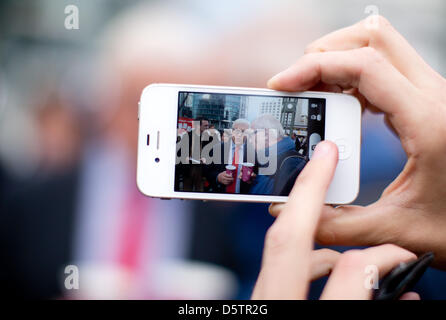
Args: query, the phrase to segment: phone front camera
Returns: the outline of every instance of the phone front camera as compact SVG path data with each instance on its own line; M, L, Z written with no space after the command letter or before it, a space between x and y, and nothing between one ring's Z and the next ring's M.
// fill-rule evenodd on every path
M157 157L156 159L155 157L155 162L158 163L159 163L160 159Z

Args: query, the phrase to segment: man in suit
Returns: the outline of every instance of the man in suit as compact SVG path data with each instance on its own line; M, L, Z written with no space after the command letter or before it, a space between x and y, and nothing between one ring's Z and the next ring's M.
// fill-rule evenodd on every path
M250 126L249 122L245 119L238 119L233 122L231 139L226 142L223 141L220 145L220 155L213 159L214 163L207 166L205 172L207 179L211 184L212 191L216 192L220 192L240 194L240 193L244 194L249 193L249 189L251 185L251 181L255 178L255 173L250 181L246 182L242 181L242 171L243 163L247 162L248 158L248 146L245 132ZM232 165L235 169L234 175L227 173L226 165ZM209 155L213 156L212 150Z

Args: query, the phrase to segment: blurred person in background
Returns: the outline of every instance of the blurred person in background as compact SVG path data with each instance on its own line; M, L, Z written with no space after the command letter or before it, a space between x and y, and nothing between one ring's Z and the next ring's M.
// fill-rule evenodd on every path
M194 21L183 12L170 5L156 4L143 4L121 14L108 26L103 38L100 55L103 69L93 69L96 93L90 103L97 107L80 158L73 155L79 151L77 134L68 131L80 128L70 123L64 105L50 105L36 112L42 144L44 166L48 166L48 176L53 177L67 159L72 169L67 179L50 179L56 182L32 181L21 188L20 192L8 199L6 213L2 217L2 231L2 284L9 295L36 298L74 297L81 298L230 298L234 289L231 274L217 267L189 267L180 263L187 257L191 220L189 203L185 202L150 199L142 195L136 188L137 106L142 89L153 82L213 83L211 76L198 68L212 59L203 47L207 42ZM72 263L79 267L81 290L63 292L64 267ZM186 271L195 272L197 268L202 271L195 280L205 277L215 281L203 281L185 286L188 277L175 278ZM164 269L170 270L171 283L161 275ZM92 91L85 89L70 96L75 97ZM85 76L85 84L92 85Z
M74 113L73 107L64 102L57 93L52 93L52 90L48 90L49 95L47 100L43 106L38 106L35 112L37 126L39 146L38 148L39 170L47 171L51 173L62 171L75 165L79 158L81 146L81 140L82 136L79 116Z

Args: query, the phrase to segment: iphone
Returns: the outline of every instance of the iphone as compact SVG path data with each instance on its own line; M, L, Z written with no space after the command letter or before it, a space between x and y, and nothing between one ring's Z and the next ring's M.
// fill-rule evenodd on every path
M151 84L143 90L138 109L139 122L137 168L137 184L140 191L148 196L166 199L174 198L231 201L272 202L285 202L297 177L311 157L315 147L322 140L332 140L338 147L339 159L335 174L327 193L325 203L336 204L351 203L357 196L359 190L361 107L357 98L347 94L320 92L304 92L294 93L252 88L165 84Z

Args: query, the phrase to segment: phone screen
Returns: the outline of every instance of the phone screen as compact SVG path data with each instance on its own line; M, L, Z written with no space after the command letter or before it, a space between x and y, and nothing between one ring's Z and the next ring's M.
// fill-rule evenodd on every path
M175 174L175 191L186 192L224 193L260 195L288 196L297 177L311 157L316 144L324 139L325 123L325 99L315 98L211 93L187 92L178 92L178 109Z

